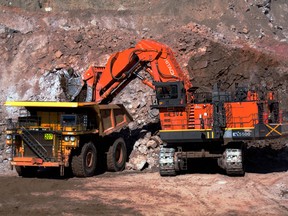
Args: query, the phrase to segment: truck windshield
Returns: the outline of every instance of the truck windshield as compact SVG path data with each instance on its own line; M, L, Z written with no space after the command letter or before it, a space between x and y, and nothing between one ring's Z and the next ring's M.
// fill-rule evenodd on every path
M77 122L77 116L75 115L62 115L61 118L61 125L64 126L76 126Z

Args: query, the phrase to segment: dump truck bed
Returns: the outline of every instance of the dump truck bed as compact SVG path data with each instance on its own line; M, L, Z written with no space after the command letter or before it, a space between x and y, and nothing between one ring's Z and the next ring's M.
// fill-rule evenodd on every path
M68 113L74 113L89 112L89 118L95 118L96 128L100 136L104 136L119 130L124 127L128 125L133 119L131 116L122 104L110 104L106 105L98 104L94 102L39 102L17 101L9 101L5 103L5 106L20 107L25 107L27 111L31 114L42 111L48 112L46 111L57 113L57 112Z

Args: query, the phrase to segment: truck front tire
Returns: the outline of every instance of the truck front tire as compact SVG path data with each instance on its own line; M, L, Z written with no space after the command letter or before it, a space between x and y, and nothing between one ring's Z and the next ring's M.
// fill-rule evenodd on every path
M91 142L84 144L81 150L81 152L75 153L72 157L71 165L72 171L74 176L79 177L89 177L94 175L96 167L97 157L97 151L95 145Z
M124 170L127 158L127 150L125 142L123 138L117 138L110 147L107 153L107 170L110 171L115 172Z

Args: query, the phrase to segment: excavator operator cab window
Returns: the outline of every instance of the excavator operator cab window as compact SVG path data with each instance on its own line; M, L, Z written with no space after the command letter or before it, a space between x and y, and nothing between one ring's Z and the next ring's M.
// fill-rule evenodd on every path
M185 107L186 103L186 96L183 84L183 82L179 81L175 82L153 82L156 92L156 100L152 107L157 108L162 108L167 107L165 108L172 107Z
M157 98L160 99L176 99L178 96L177 85L171 85L167 86L157 87L156 91L157 93Z

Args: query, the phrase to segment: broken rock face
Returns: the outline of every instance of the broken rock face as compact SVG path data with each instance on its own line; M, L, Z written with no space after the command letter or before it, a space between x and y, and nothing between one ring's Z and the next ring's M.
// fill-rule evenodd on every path
M159 165L158 161L160 149L160 145L162 144L160 137L156 135L152 136L151 137L151 132L148 132L144 137L137 140L131 153L129 158L129 162L126 165L126 169L131 170L136 170L140 171L146 168L150 169L151 170L157 169Z

